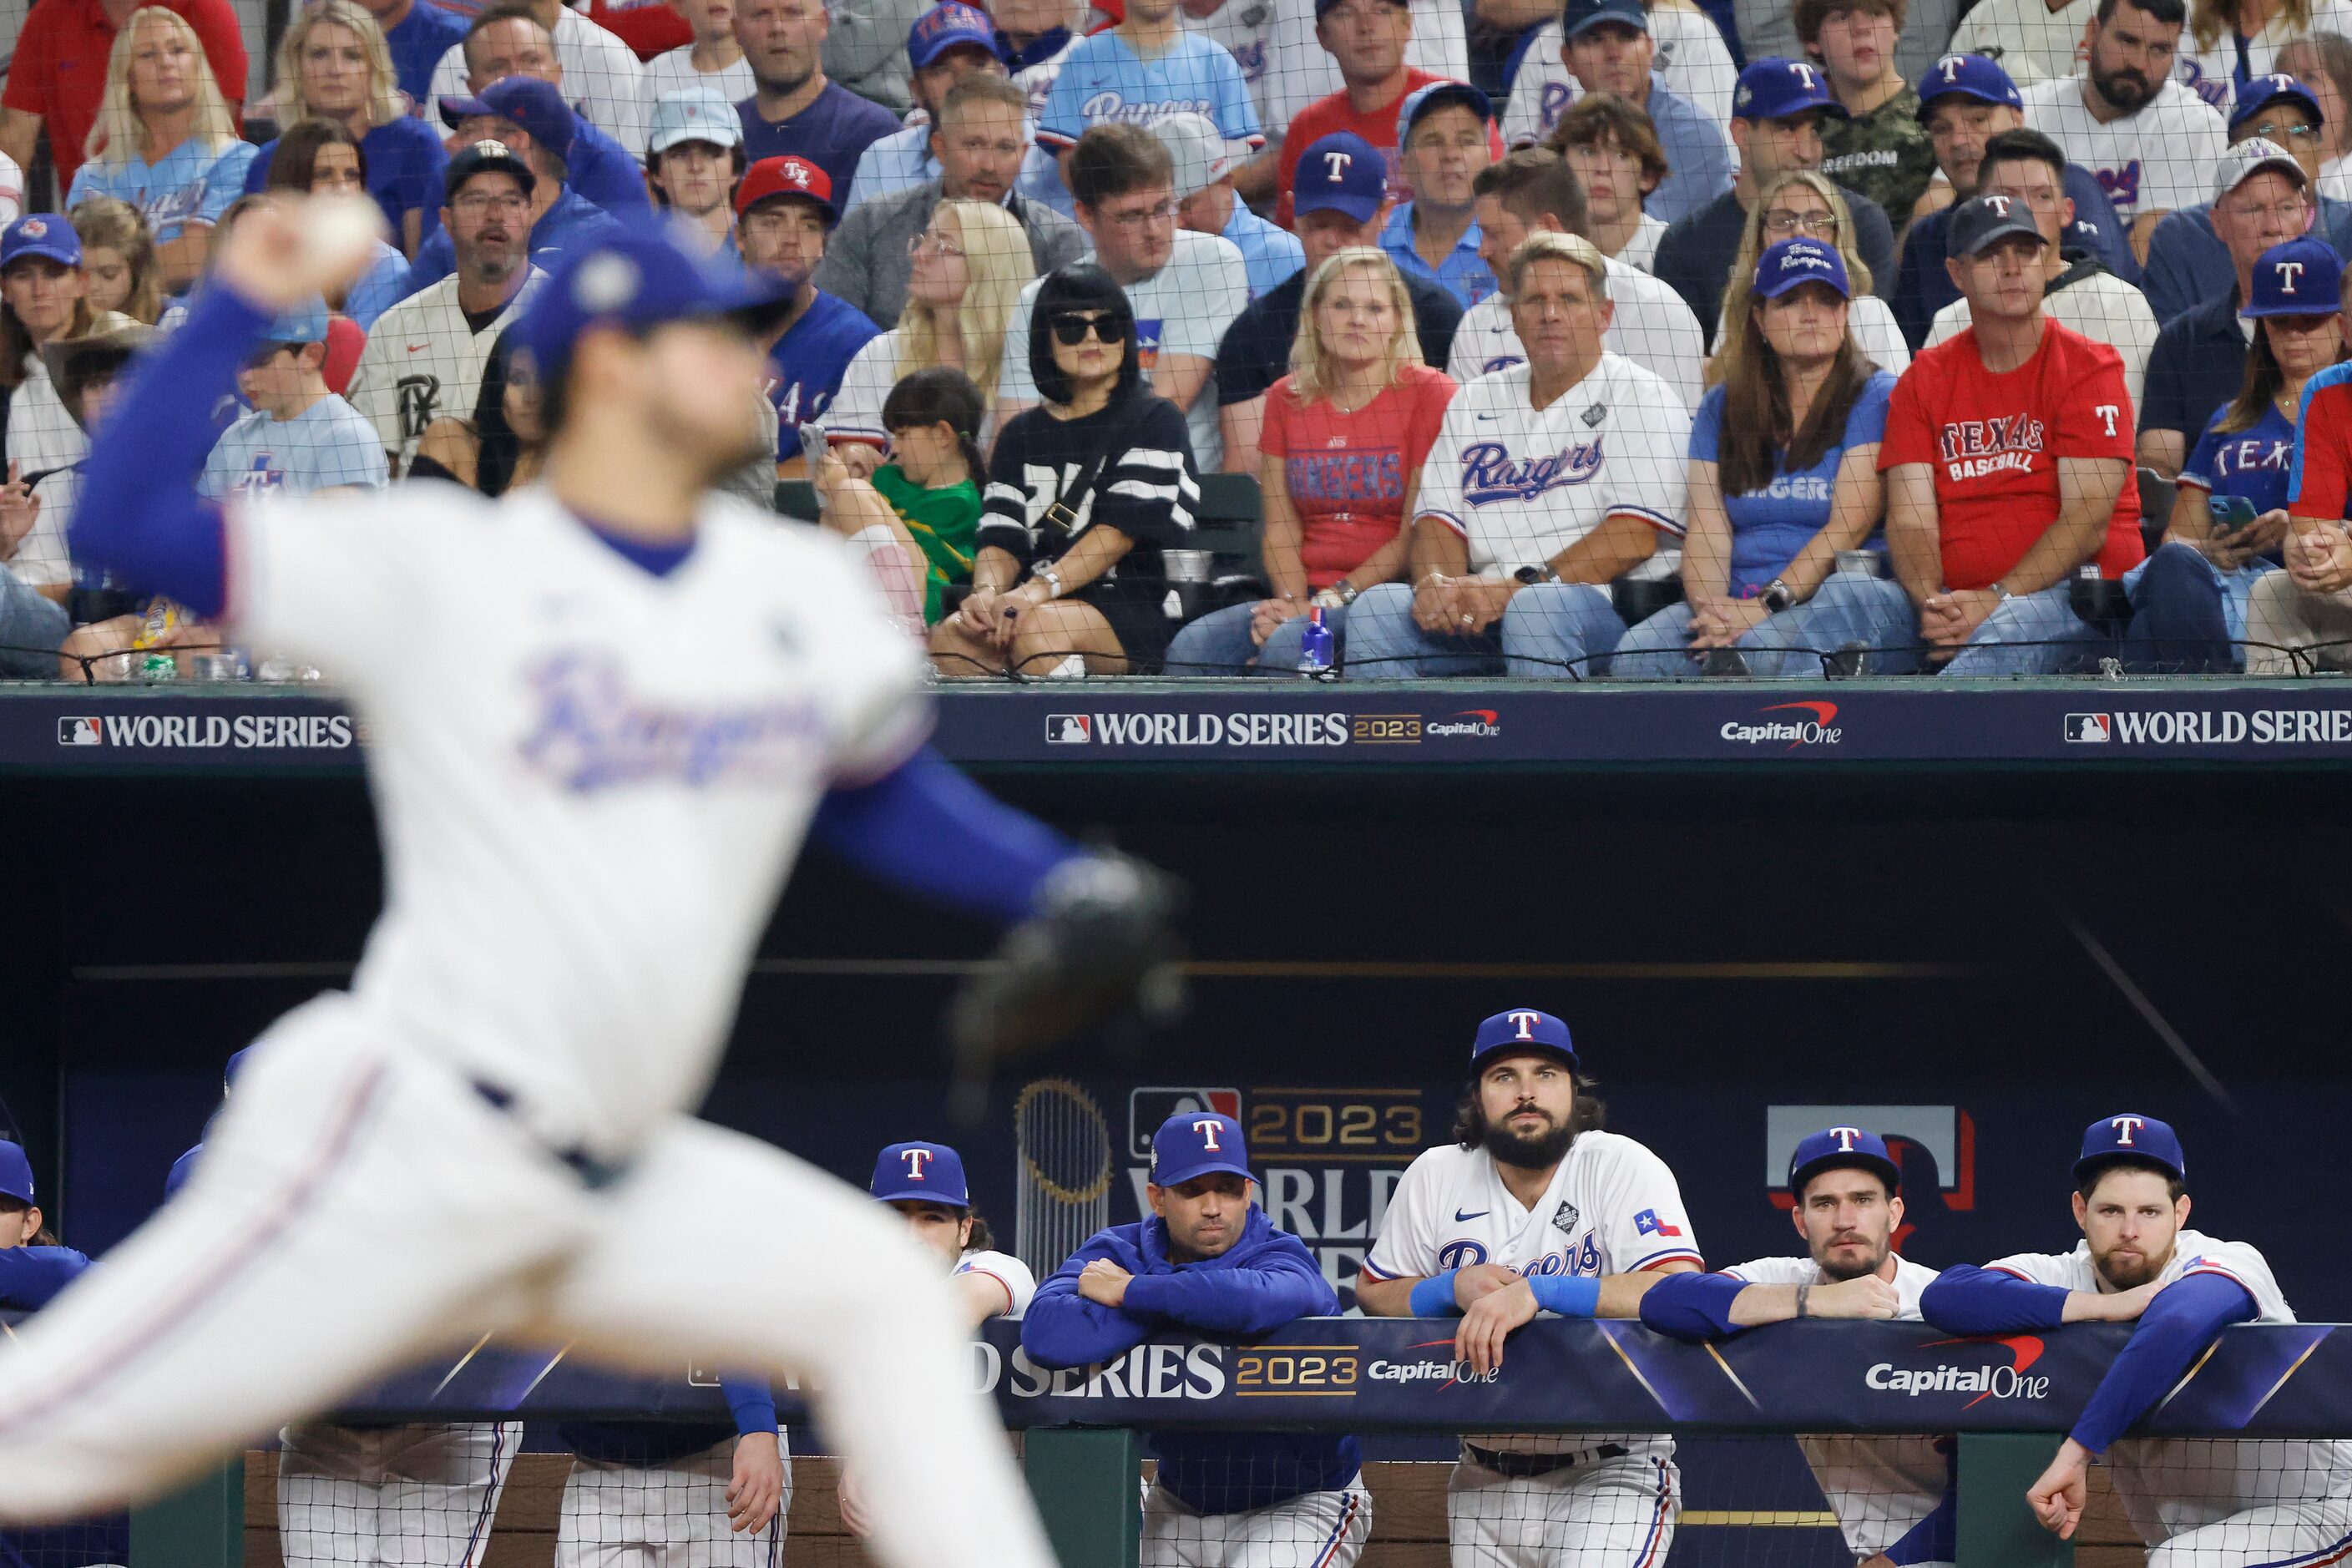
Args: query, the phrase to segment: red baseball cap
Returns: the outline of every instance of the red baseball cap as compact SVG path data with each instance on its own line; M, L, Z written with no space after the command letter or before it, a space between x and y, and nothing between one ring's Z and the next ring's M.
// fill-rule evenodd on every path
M833 202L830 178L823 169L801 157L787 155L764 158L750 164L739 184L733 207L740 219L756 203L776 196L792 196L810 201L821 209L829 226L839 218Z

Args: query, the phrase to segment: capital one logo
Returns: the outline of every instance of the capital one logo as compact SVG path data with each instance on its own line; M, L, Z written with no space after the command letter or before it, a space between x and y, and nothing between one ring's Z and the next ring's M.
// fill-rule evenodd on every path
M1945 1359L1929 1367L1904 1368L1886 1361L1872 1364L1864 1374L1864 1386L1875 1391L1898 1393L1912 1397L1927 1394L1972 1393L1975 1396L1960 1408L1969 1409L1989 1398L2039 1400L2048 1395L2049 1376L2028 1373L2046 1348L2041 1337L2022 1334L1990 1339L1954 1339L1925 1342L1916 1349L1923 1351L1956 1346L1986 1346L2009 1358L1971 1367Z
M919 1182L927 1181L923 1167L937 1157L934 1152L924 1149L910 1149L902 1152L901 1157L907 1163L907 1176L908 1180Z

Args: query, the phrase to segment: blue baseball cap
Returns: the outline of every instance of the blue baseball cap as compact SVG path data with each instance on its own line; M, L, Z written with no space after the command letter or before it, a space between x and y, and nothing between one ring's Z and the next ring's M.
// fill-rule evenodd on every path
M992 58L1000 58L993 24L986 13L962 0L946 0L922 14L912 26L908 36L908 54L911 67L919 70L928 67L948 49L961 46L980 47Z
M1828 89L1824 67L1811 62L1769 56L1751 62L1738 76L1732 117L1752 121L1777 120L1819 110L1839 119L1850 119L1849 112Z
M1150 1181L1157 1186L1173 1187L1208 1174L1224 1173L1251 1178L1244 1137L1240 1124L1233 1119L1210 1111L1179 1112L1168 1118L1153 1136Z
M2131 1112L2105 1118L2091 1124L2084 1131L2081 1154L2072 1171L2078 1184L2092 1167L2109 1161L2126 1160L2147 1164L2185 1182L2185 1158L2174 1129L2161 1121Z
M508 120L531 137L535 143L558 157L568 157L577 132L578 120L557 87L535 78L512 75L499 79L474 98L445 98L440 100L441 118L454 130L468 118L489 116Z
M963 1164L956 1150L942 1143L916 1141L890 1144L877 1154L869 1191L878 1201L923 1201L961 1207L971 1206Z
M1822 1130L1801 1139L1791 1156L1787 1184L1791 1194L1801 1195L1811 1178L1827 1169L1850 1168L1870 1170L1883 1178L1891 1194L1900 1188L1900 1170L1882 1136L1853 1126L1838 1126Z
M1925 121L1935 100L1956 96L1988 104L2022 110L2021 95L2006 70L1992 58L1978 54L1947 54L1937 60L1920 78L1916 87L1917 118Z
M20 218L0 232L0 271L22 257L43 257L68 267L79 267L83 256L78 233L61 214L34 214Z
M2242 126L2257 116L2263 109L2282 100L2293 101L2308 111L2314 126L2324 124L2326 116L2315 93L2295 78L2280 72L2252 77L2237 91L2236 103L2227 122L2230 134L2234 139Z
M1830 285L1843 298L1852 298L1848 271L1836 247L1800 236L1772 244L1759 257L1751 293L1757 297L1769 300L1807 282Z
M1471 1065L1475 1073L1489 1057L1499 1052L1539 1050L1563 1057L1572 1069L1580 1066L1568 1026L1559 1017L1535 1009L1518 1008L1496 1014L1482 1021L1475 1038Z
M233 1053L225 1065L224 1073L224 1095L229 1092L250 1054L256 1047L248 1047Z
M789 306L790 291L772 274L691 257L657 227L639 218L561 257L513 331L544 382L560 375L579 336L593 329L610 326L638 333L671 321L740 315L775 319Z
M1453 102L1470 108L1480 119L1491 123L1495 118L1492 101L1485 92L1469 83L1449 79L1426 84L1407 94L1402 103L1398 122L1398 137L1401 149L1409 140L1412 130L1425 112Z
M309 302L275 318L266 333L264 341L271 344L296 345L324 342L328 335L329 313L323 299L314 296Z
M709 87L695 86L660 96L654 104L647 145L649 153L657 155L685 142L700 142L724 148L740 148L743 144L742 123L732 101L722 93Z
M36 1203L36 1190L30 1163L25 1150L16 1142L0 1140L0 1198L10 1198L29 1205Z
M2343 307L2340 282L2344 263L2334 248L2323 240L2305 236L2276 245L2261 255L2252 270L2252 285L2249 302L2240 311L2248 317L2326 315L2337 312Z
M1297 161L1294 185L1294 212L1300 215L1320 210L1339 210L1360 223L1371 221L1385 198L1388 171L1385 157L1360 136L1342 131L1324 136L1308 145Z
M1569 0L1562 16L1563 39L1572 38L1595 26L1612 23L1626 26L1644 34L1651 30L1647 8L1640 0Z

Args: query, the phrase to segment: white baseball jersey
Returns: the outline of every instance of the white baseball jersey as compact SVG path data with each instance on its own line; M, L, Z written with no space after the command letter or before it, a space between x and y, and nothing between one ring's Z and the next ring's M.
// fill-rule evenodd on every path
M1840 1435L1800 1435L1799 1444L1855 1559L1866 1559L1886 1550L1934 1510L1946 1490L1949 1471L1937 1439L1921 1435L1870 1436ZM1825 1284L1830 1282L1811 1257L1756 1259L1722 1271L1729 1277L1761 1285ZM1899 1299L1895 1321L1920 1321L1919 1298L1938 1272L1898 1256L1894 1284Z
M890 438L882 423L882 408L899 377L898 364L903 349L902 329L894 327L865 343L850 361L837 390L817 422L831 439L863 441L887 447ZM996 427L995 403L982 388L984 400L978 441L983 451L992 447ZM1025 366L1026 337L1006 343L1005 370L1018 354ZM1001 369L1000 381L1010 380ZM974 477L984 484L985 475Z
M1719 29L1703 11L1669 1L1649 10L1649 27L1654 47L1652 69L1656 81L1706 111L1719 125L1728 125L1738 75ZM1524 52L1499 125L1507 147L1531 146L1548 136L1581 91L1561 57L1561 24L1556 21L1544 24Z
M2124 1439L2114 1444L2105 1458L2134 1528L2149 1545L2254 1506L2352 1500L2352 1443L2329 1440ZM2222 1241L2183 1228L2159 1279L2168 1284L2193 1274L2211 1274L2236 1281L2253 1298L2261 1322L2289 1324L2296 1321L2261 1252L2250 1245ZM2019 1254L1995 1260L1985 1267L2036 1283L2090 1293L2100 1289L2086 1240L2066 1254Z
M1016 1320L1023 1317L1035 1292L1036 1286L1033 1271L1017 1258L997 1250L974 1249L963 1253L950 1277L978 1274L995 1280L1005 1291L1010 1305L1000 1316Z
M386 310L371 329L344 397L373 423L385 449L394 455L393 474L403 474L426 426L438 416L472 419L484 372L496 341L533 296L545 275L534 267L513 300L491 321L475 332L457 302L457 278L453 274Z
M699 88L714 89L734 103L753 96L757 86L749 61L742 58L715 72L702 72L693 64L693 44L671 49L644 63L643 101L649 123L654 105L663 97Z
M2168 80L2153 100L2134 113L2101 123L2084 102L2082 78L2069 77L2042 81L2021 91L2026 125L2055 140L2072 162L2091 170L2126 226L2144 214L2189 209L2209 199L2216 163L2228 145L2222 115L2179 80Z
M24 180L21 168L13 158L5 153L0 153L0 226L12 223L22 215L23 204Z
M2140 407L2146 371L2159 328L2142 291L2105 270L2095 270L2044 298L2044 311L2051 319L2091 339L2116 348L2122 358L2126 389L2135 411ZM1969 302L1962 297L1937 311L1926 344L1930 347L1949 340L1973 323Z
M650 100L644 96L644 68L634 52L620 37L585 16L566 6L560 10L553 34L554 50L561 68L563 95L583 117L614 139L635 157L644 156L649 128ZM431 101L423 114L428 122L438 125L440 100L467 97L467 70L461 45L452 45L436 67L429 87Z
M869 578L829 535L787 526L725 497L705 500L691 554L666 577L653 577L593 536L536 486L491 502L451 486L329 499L231 501L229 618L247 638L324 666L374 731L369 769L383 826L389 895L352 988L380 1032L510 1092L527 1126L545 1142L616 1159L702 1098L723 1047L748 963L812 815L829 786L878 775L912 752L927 731L917 648L891 622Z
M2240 67L2239 46L2234 28L2224 24L2211 49L2198 50L2193 30L2183 28L2175 62L2175 78L2226 116L2234 110L2236 73ZM2308 21L2299 25L2282 11L2273 13L2255 36L2244 41L2244 68L2251 77L2277 72L2276 56L2286 44L2313 32L2352 35L2352 0L2310 0Z
M1442 1144L1419 1155L1397 1185L1361 1273L1374 1280L1424 1277L1484 1263L1501 1264L1527 1276L1599 1277L1653 1269L1679 1259L1705 1267L1675 1176L1663 1161L1639 1142L1604 1131L1578 1135L1537 1205L1523 1206L1506 1185L1494 1157L1483 1148ZM1568 1452L1618 1442L1640 1451L1671 1443L1653 1435L1468 1435L1478 1446L1529 1452Z
M2053 12L2043 0L1980 0L1962 19L1950 40L1948 53L1983 55L1997 60L2021 91L2047 79L2074 77L2080 66L2080 52L2086 26L2097 12L2097 0L2066 0Z
M48 475L32 488L42 509L8 564L8 570L29 586L52 586L74 581L67 536L81 478L75 467L88 456L88 437L60 401L41 354L29 352L24 360L26 374L5 408L7 455L26 479L39 472Z
M1657 376L1615 353L1604 353L1592 371L1544 408L1531 406L1530 368L1523 363L1477 378L1456 393L1423 469L1416 514L1435 517L1464 536L1474 574L1541 565L1617 514L1634 516L1653 526L1670 544L1683 534L1691 418L1677 394Z
M1688 410L1695 412L1705 393L1705 338L1694 311L1671 287L1620 258L1607 260L1607 289L1613 307L1612 321L1603 339L1604 347L1660 375L1681 395ZM1511 320L1507 300L1499 292L1487 295L1466 311L1457 328L1448 357L1447 374L1463 385L1491 371L1524 362L1525 353Z

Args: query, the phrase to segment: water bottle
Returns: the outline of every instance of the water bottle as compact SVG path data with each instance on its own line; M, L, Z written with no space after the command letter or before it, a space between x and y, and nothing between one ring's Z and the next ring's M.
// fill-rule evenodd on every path
M1307 625L1302 630L1301 654L1297 667L1299 676L1311 679L1328 674L1333 665L1334 648L1333 634L1324 620L1325 611L1319 605L1310 608Z

